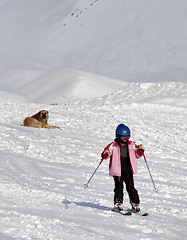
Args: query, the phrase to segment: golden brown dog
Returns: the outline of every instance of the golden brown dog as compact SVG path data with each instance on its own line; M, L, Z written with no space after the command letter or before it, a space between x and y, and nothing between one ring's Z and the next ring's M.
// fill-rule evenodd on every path
M25 118L23 122L24 125L30 127L41 128L45 128L52 129L56 128L60 129L60 127L51 125L48 125L48 124L47 120L48 122L49 115L48 111L44 110L42 110L40 111L34 115L30 117Z

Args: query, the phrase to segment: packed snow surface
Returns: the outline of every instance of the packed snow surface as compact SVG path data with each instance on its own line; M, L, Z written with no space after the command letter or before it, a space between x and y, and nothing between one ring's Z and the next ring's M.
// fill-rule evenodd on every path
M159 0L155 1L145 0L106 0L70 0L66 1L58 0L0 0L0 7L0 123L0 240L101 240L138 240L186 240L187 218L186 136L187 122L186 63L187 35L186 20L187 0ZM138 173L134 176L135 184L140 196L142 211L150 214L146 217L136 215L124 216L112 212L114 188L113 178L108 175L108 160L104 160L85 190L84 186L100 162L102 149L114 139L116 126L121 123L126 124L132 131L131 139L145 146L145 155L158 192L155 192L144 158L138 159ZM49 111L49 124L60 126L62 130L56 129L39 129L22 126L24 118L44 109ZM124 208L130 208L128 196L124 188Z
M187 194L186 185L186 126L187 114L185 105L186 95L185 91L186 83L159 83L127 84L125 86L103 96L97 96L98 88L92 88L94 98L69 98L63 97L60 102L56 102L55 91L50 92L50 88L44 90L51 93L52 104L42 102L43 94L35 96L38 102L34 103L30 100L14 94L4 92L1 96L0 135L1 141L0 150L1 154L0 181L1 197L0 224L1 239L23 239L27 240L32 239L52 240L63 239L125 239L137 239L184 240L186 235L186 198ZM131 138L138 144L142 143L146 149L145 154L158 191L157 193L153 191L153 186L143 158L138 161L139 172L135 177L135 185L140 194L142 210L150 213L149 217L142 217L135 215L125 217L112 212L113 202L113 180L108 174L108 160L104 161L89 184L88 188L84 190L84 186L101 160L100 154L105 146L114 139L116 126L120 123L128 124L132 132ZM43 109L49 110L49 124L54 124L61 127L61 130L38 129L25 127L22 123L24 118L32 115ZM130 207L129 200L125 192L124 199L125 209ZM100 77L92 75L96 83L100 82ZM32 82L33 86L37 88L38 80ZM87 89L85 84L82 89L83 96ZM56 81L54 88L61 83ZM85 75L89 79L89 73Z

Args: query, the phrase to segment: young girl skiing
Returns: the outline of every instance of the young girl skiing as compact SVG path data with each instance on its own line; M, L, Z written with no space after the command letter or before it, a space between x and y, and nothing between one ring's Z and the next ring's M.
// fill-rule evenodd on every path
M126 185L126 191L128 192L130 203L132 206L132 210L136 212L140 211L139 203L140 203L138 192L134 187L134 183L133 174L137 174L137 165L136 158L140 158L143 155L144 147L143 145L136 146L135 142L129 140L130 138L130 130L125 124L119 124L116 129L116 137L114 141L107 145L101 155L104 160L110 157L109 169L109 173L114 179L115 188L114 189L114 209L119 211L123 210L123 181Z

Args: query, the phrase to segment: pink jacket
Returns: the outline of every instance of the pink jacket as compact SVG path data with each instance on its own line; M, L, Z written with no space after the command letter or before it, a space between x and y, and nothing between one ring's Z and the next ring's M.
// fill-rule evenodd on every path
M120 148L117 142L112 142L106 146L103 152L103 153L108 150L109 152L108 159L110 156L109 171L109 175L114 176L121 176L121 167L120 152ZM141 151L139 151L137 147L139 147L132 141L128 141L128 145L130 161L131 163L133 175L137 173L137 163L136 159L140 158L143 154Z

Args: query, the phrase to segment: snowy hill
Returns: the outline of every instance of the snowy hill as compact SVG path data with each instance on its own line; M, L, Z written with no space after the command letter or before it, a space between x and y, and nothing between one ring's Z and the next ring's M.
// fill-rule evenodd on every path
M58 0L0 0L0 111L0 193L0 240L80 240L84 239L123 240L182 240L186 239L187 194L186 183L186 128L187 120L186 63L187 35L186 20L187 2L183 0L159 0L155 1L145 0L70 0L66 1ZM135 185L140 194L141 210L149 212L148 218L135 215L125 217L112 212L114 183L112 178L108 176L108 160L103 162L89 184L89 189L83 188L100 161L103 148L114 139L116 126L120 123L128 125L132 132L131 139L145 146L145 154L158 191L154 192L151 180L143 158L138 160L138 173L135 177ZM43 109L49 110L49 124L60 126L62 130L36 129L23 126L23 119ZM124 190L124 208L130 208L129 200Z
M43 69L47 70L62 69L76 69L125 81L152 82L153 80L158 82L173 81L186 81L187 65L187 30L186 26L187 16L187 0L159 0L155 1L143 0L119 0L115 1L111 0L104 1L100 0L70 0L66 1L56 0L40 0L36 1L14 0L4 0L0 2L0 30L1 34L0 43L0 69Z
M116 239L124 239L124 233L129 240L144 239L159 240L185 240L186 220L186 161L185 138L187 113L186 108L186 83L131 83L119 82L119 88L101 97L97 85L104 86L101 90L112 91L107 86L116 86L114 80L82 72L66 70L62 75L50 72L46 74L37 70L34 75L25 71L25 86L20 77L20 81L14 81L15 72L7 71L10 81L3 85L0 97L0 106L1 110L0 121L0 137L1 171L0 184L2 196L0 216L1 220L0 231L0 239L7 240L50 239L54 240L79 239ZM84 186L100 161L100 154L102 150L109 142L113 140L116 126L121 122L127 124L133 133L131 139L146 146L146 156L159 193L155 193L144 160L140 159L138 163L138 173L135 177L135 182L141 198L141 206L144 211L148 211L150 215L146 218L134 215L126 218L110 211L113 205L113 180L108 175L108 161L104 161L90 183L88 189L84 189ZM49 123L61 126L62 130L37 129L24 127L22 123L25 117L32 115L43 108L49 111ZM81 85L81 91L68 92L70 79L77 79L72 84L73 89ZM58 87L63 85L64 89L64 96L67 90L69 97L58 96ZM92 98L82 98L88 91L88 86L92 86ZM44 88L37 88L38 84L44 84L43 78L48 80L52 77L54 81L46 83ZM124 194L124 207L129 208L128 196ZM81 93L81 98L78 97L77 93ZM48 101L48 95L53 102ZM61 76L65 76L62 83ZM93 81L88 83L89 78Z
M146 102L160 104L187 107L187 100L186 83L164 82L166 83L130 83L113 79L75 70L63 70L47 71L37 70L33 71L25 70L23 71L15 70L13 71L5 71L0 74L0 78L9 80L2 81L0 85L2 101L17 101L22 102L23 100L38 103L48 103L53 104L55 103L60 104L66 101L66 99L75 99L94 98L104 96L113 93L116 99L120 96L127 103L137 102L142 103ZM11 97L4 97L7 93Z
M145 93L152 86L136 84L136 88L140 93L137 103L130 103L123 89L101 97L89 99L67 100L57 105L45 104L41 103L11 102L1 101L0 106L1 110L0 121L0 150L1 158L0 171L1 207L0 214L1 226L0 224L1 239L12 240L31 240L38 239L45 240L50 239L54 240L79 239L104 239L108 240L117 239L124 240L124 232L127 239L132 240L140 239L163 240L184 240L186 233L186 205L187 201L186 180L186 141L185 137L186 127L186 108L168 105L152 104L150 96ZM142 211L149 211L149 217L142 217L134 215L127 217L122 216L110 211L113 205L113 179L108 176L108 160L104 161L90 183L88 189L84 189L84 186L100 161L100 154L102 150L109 142L113 140L116 126L121 122L127 124L132 132L131 140L144 144L146 151L146 155L158 192L154 193L152 183L143 159L138 160L138 173L135 177L135 184L140 194ZM21 123L25 117L35 113L42 109L48 109L50 114L49 123L61 126L62 130L37 129L24 127ZM124 206L129 209L130 205L126 192L124 198ZM143 89L148 101L140 101ZM180 89L180 85L173 84L173 87ZM155 86L155 91L159 91L159 86Z
M90 98L102 96L111 93L115 90L127 85L125 82L96 75L81 71L73 70L58 70L52 71L32 70L18 71L20 70L12 71L4 71L0 74L0 78L8 80L1 81L0 88L4 91L12 92L17 95L21 95L31 101L43 103L60 103L64 101L64 97L72 99L79 98Z

